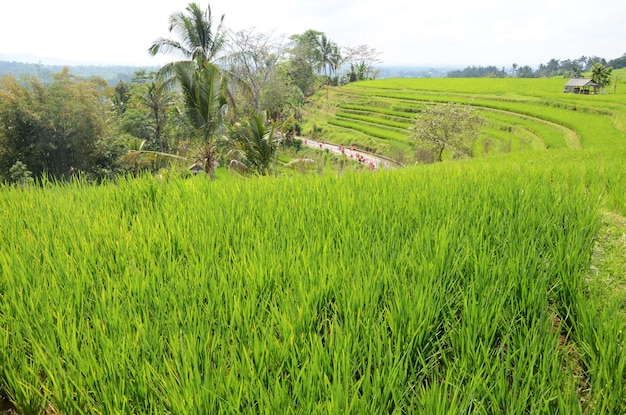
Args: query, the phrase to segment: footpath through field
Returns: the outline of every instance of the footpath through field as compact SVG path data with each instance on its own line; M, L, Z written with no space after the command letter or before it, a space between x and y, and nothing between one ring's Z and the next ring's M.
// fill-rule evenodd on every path
M303 145L323 151L327 150L333 154L344 155L350 160L356 161L364 165L373 169L380 169L378 168L388 169L402 166L399 163L391 159L360 150L353 146L353 147L334 144L319 140L303 137L299 137L302 141Z

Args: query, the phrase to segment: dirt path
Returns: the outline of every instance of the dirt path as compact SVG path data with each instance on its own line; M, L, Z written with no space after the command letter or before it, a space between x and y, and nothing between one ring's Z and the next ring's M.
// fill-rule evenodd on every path
M372 169L387 169L399 167L400 165L392 160L363 151L353 147L349 147L303 137L298 137L302 140L302 144L308 147L317 149L321 151L327 150L332 153L339 155L345 155L349 160L356 161Z

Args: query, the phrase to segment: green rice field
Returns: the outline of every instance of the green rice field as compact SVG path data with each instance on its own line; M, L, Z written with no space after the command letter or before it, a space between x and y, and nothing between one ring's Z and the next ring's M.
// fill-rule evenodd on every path
M332 112L312 114L315 124L337 141L367 143L388 153L412 148L403 132L418 110L438 102L470 102L489 120L483 140L492 140L488 150L473 159L374 172L345 172L246 179L220 170L217 179L144 176L96 186L78 181L65 184L45 183L38 187L0 187L0 394L4 411L26 414L626 414L626 263L626 89L599 96L576 96L560 93L563 79L432 79L369 81L335 89L319 98Z
M626 123L626 103L622 89L626 88L626 82L622 80L616 93L583 96L563 93L564 78L540 79L396 79L359 82L332 91L330 102L322 95L318 96L317 105L310 109L305 134L312 129L321 130L327 140L355 146L394 158L411 149L408 130L415 115L427 106L450 102L469 105L476 109L488 122L476 145L474 151L475 156L494 155L510 152L565 148L579 149L586 144L592 146L609 144L608 136L620 136Z

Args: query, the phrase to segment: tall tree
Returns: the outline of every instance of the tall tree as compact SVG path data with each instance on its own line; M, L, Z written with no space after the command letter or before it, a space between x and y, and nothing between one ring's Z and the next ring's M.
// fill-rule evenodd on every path
M536 76L532 68L528 65L524 65L524 66L519 67L517 71L517 76L521 78L532 78Z
M175 65L174 70L182 91L186 113L201 135L202 147L201 155L205 172L213 179L215 178L214 171L216 165L217 145L216 141L221 133L223 123L222 108L225 104L224 91L225 82L222 73L217 66L208 62L204 62L203 67L196 69L188 65Z
M293 43L293 45L289 52L293 58L298 58L304 61L308 65L315 68L320 60L320 53L318 46L319 39L323 34L323 32L310 29L301 34L292 35L290 39Z
M600 85L604 94L604 88L611 83L611 76L613 68L609 66L608 67L597 61L591 68L592 77L593 81Z
M542 76L545 76L550 77L555 76L559 74L560 66L560 61L556 59L552 58L547 64L540 66Z
M216 138L219 134L223 120L221 110L226 82L220 70L214 63L225 44L224 14L222 15L216 28L210 6L203 11L197 3L190 3L183 12L174 13L170 17L169 31L178 39L158 38L149 49L150 54L166 53L182 57L182 60L165 65L159 72L167 78L167 84L176 79L181 88L185 105L185 112L198 131L202 141L201 159L203 160L205 172L213 179L216 160Z
M321 70L326 77L331 77L341 64L341 56L339 46L328 38L325 34L321 34L317 39L316 47L319 54L319 59L317 63L318 71Z
M267 87L279 76L279 67L285 58L286 46L283 38L260 33L252 30L241 31L230 34L226 59L228 63L228 72L236 83L237 95L243 98L238 107L250 102L250 107L247 112L254 114L259 113L266 108L261 108L262 95ZM234 90L236 85L231 85Z
M141 92L138 98L140 105L149 110L149 118L152 122L154 130L154 135L152 138L157 147L158 151L165 152L169 150L168 142L163 133L167 119L167 110L173 106L174 97L167 89L165 83L157 77L150 82L140 85Z
M222 50L225 42L225 31L223 26L224 14L220 18L216 28L210 6L204 10L196 3L190 3L183 12L178 12L171 15L169 19L169 31L174 34L177 39L167 38L160 38L153 42L148 51L153 56L162 53L180 57L185 61L192 61L197 63L198 68L203 68L205 62L213 62ZM172 63L163 67L167 70L171 68Z
M410 138L414 139L418 148L432 151L435 161L442 161L444 150L448 149L456 156L472 156L472 146L480 128L485 122L483 118L475 113L470 106L450 103L435 105L423 111L415 119L409 130Z
M304 96L309 96L313 94L317 82L316 69L318 65L320 55L317 46L318 38L324 33L310 29L301 34L292 35L289 39L292 43L291 48L288 49L289 59L287 72L290 79L301 91Z
M129 101L131 97L131 86L127 83L122 80L119 80L115 87L112 99L115 110L120 114L123 114L126 110Z

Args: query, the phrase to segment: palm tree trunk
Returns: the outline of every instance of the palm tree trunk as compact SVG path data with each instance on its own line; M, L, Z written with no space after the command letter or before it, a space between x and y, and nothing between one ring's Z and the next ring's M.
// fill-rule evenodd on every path
M204 159L204 170L206 174L208 174L211 180L215 180L215 162L214 164L215 158L215 149L209 142L206 146L204 154L205 158Z

